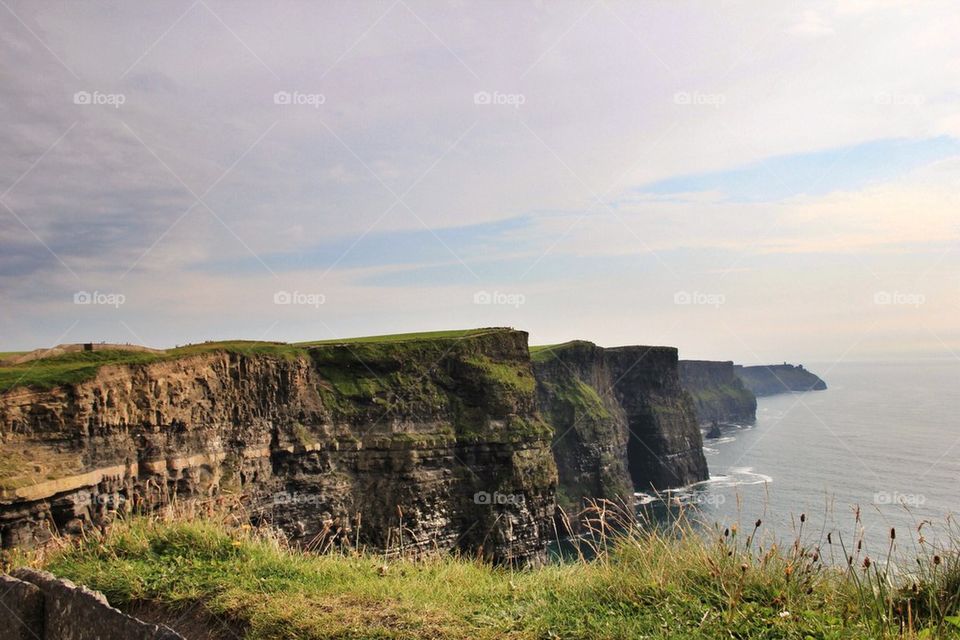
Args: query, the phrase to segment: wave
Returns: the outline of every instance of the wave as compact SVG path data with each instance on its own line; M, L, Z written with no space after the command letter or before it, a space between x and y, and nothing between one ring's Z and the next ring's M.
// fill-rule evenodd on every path
M657 501L661 499L661 498L655 495L650 494L642 492L635 492L635 496L639 505L644 505L652 503Z
M768 475L755 472L752 467L735 467L730 469L726 474L713 475L707 480L696 483L690 486L711 486L720 488L724 488L740 486L747 486L774 482L773 478Z
M748 486L764 484L773 482L773 478L768 475L755 472L752 467L734 467L729 469L727 473L714 475L707 480L676 488L664 490L656 494L644 492L638 492L634 494L640 506L655 503L659 503L672 506L691 505L701 506L708 505L720 505L726 501L723 490L740 486Z

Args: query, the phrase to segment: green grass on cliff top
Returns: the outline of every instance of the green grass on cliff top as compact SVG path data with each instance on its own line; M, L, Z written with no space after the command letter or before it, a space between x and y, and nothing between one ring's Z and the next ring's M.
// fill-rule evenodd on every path
M222 622L246 639L451 639L492 640L664 638L742 639L956 638L960 569L955 555L930 550L918 556L912 580L887 576L879 561L864 569L859 551L851 569L830 569L812 557L813 547L760 548L756 539L741 532L707 538L679 529L666 533L635 531L615 541L592 562L581 561L521 571L493 567L478 560L444 555L418 559L336 551L320 555L292 551L272 536L198 520L163 523L155 520L136 519L116 524L105 538L92 537L66 546L47 558L18 558L15 564L29 562L105 593L111 604L125 610L147 608L175 627L184 612L202 612L211 629L223 631Z
M510 329L500 328L483 328L481 329L451 330L382 335L337 339L296 343L296 345L305 347L314 346L342 344L395 342L430 340L456 339L490 334Z
M542 345L531 345L529 348L531 359L536 362L542 362L547 361L555 357L564 350L580 345L586 345L597 346L588 341L578 340L572 340L567 342L554 344Z
M69 353L35 360L16 365L0 366L0 393L16 387L27 387L37 389L48 389L61 385L80 383L94 377L99 368L105 365L139 365L220 351L250 355L268 355L276 357L293 358L306 354L309 348L314 347L360 344L369 344L458 339L488 334L504 330L496 328L454 330L349 338L297 343L270 342L237 340L233 341L206 342L169 349L162 353L109 350ZM1 355L19 355L13 351Z

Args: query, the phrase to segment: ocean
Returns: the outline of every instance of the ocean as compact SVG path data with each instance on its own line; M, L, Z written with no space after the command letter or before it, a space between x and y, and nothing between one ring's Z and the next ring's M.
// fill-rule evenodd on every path
M716 523L722 528L735 523L749 533L757 519L762 520L761 533L765 538L791 543L799 533L801 513L806 515L802 538L809 544L822 543L830 531L835 543L840 535L849 547L862 536L865 553L877 557L887 554L891 528L897 529L897 549L908 556L922 533L928 544L945 538L950 517L960 511L960 359L915 362L811 364L807 368L825 378L828 390L759 398L756 424L724 426L721 437L704 440L711 480L666 494L669 509L661 501L646 497L650 504L640 508L662 520L683 505L688 514L709 527ZM854 518L859 508L860 524Z

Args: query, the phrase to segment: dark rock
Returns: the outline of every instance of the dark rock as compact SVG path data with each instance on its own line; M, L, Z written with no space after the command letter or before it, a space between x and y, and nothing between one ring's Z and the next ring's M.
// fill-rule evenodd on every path
M0 640L36 640L44 637L43 595L38 587L10 576L0 575Z
M716 439L722 437L722 431L719 425L716 421L713 421L710 428L706 433L706 437L712 439Z

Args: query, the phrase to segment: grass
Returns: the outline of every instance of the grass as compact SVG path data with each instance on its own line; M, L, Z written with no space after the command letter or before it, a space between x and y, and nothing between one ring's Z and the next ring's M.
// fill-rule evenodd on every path
M92 378L102 365L109 364L145 364L163 357L153 353L105 350L101 351L68 353L53 357L16 365L0 367L0 393L19 386L41 389L48 389L61 385L78 383Z
M563 343L540 345L531 345L529 348L531 359L537 362L548 361L558 356L556 352L581 345L596 346L589 342L580 340L573 340Z
M50 556L18 557L15 564L30 562L101 591L117 606L157 605L172 614L199 605L205 613L244 631L244 638L406 638L496 639L733 638L956 638L960 567L954 551L924 549L909 576L895 577L882 562L869 562L852 548L850 565L825 566L819 548L796 542L783 548L761 545L761 523L750 532L716 529L706 536L695 533L682 517L672 528L650 530L632 524L615 539L594 535L590 555L596 557L519 572L471 559L446 555L392 558L342 549L322 554L307 554L288 548L275 533L206 520L136 518L118 523L104 536L67 544ZM594 533L610 530L611 522L594 518Z
M489 334L504 330L500 328L486 328L482 329L450 330L380 335L296 343L296 345L305 347L335 344L354 344L434 340L457 339Z
M27 387L40 390L44 390L63 385L75 384L92 379L103 365L141 365L222 351L249 356L267 356L289 359L307 356L310 348L353 344L356 350L366 346L459 339L490 334L503 329L489 328L485 329L455 330L375 336L297 343L270 342L237 340L233 341L208 342L174 348L158 353L103 349L99 351L66 353L17 365L0 366L0 393L16 387ZM15 354L15 352L0 353L0 358Z

